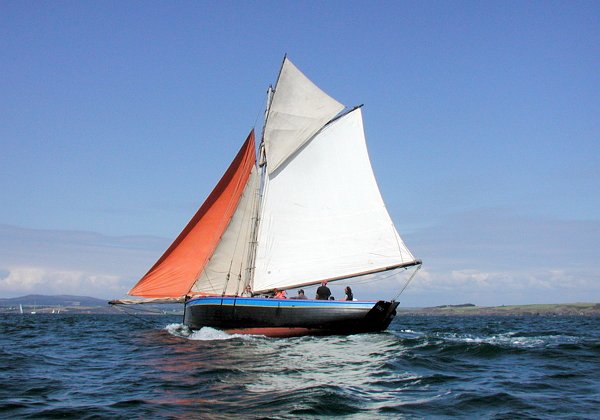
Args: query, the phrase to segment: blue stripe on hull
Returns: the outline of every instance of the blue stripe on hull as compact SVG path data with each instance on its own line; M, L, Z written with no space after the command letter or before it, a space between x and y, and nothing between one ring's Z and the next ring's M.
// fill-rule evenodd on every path
M277 299L269 298L234 297L202 297L189 300L186 304L187 306L204 305L244 306L257 307L305 308L321 308L370 309L378 302L374 301L346 301L324 300Z

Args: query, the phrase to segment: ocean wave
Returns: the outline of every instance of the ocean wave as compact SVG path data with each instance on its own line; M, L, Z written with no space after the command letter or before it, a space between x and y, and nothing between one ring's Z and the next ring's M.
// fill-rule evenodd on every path
M47 418L51 417L124 418L135 416L147 418L322 418L332 416L355 418L444 418L454 416L465 418L551 418L563 416L592 419L600 401L598 397L600 370L600 324L583 318L404 317L395 321L387 332L349 336L274 338L232 335L210 328L192 331L180 323L180 317L78 316L0 318L0 328L11 333L0 335L0 418Z

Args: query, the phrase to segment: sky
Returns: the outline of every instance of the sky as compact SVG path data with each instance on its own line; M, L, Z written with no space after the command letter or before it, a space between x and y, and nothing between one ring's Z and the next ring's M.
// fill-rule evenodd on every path
M389 212L406 244L425 264L400 299L405 307L469 303L488 305L540 303L600 302L600 3L596 1L260 1L154 1L52 2L0 0L0 297L14 297L32 293L85 295L107 299L122 297L162 254L213 188L252 128L261 129L267 87L275 81L285 53L315 83L348 107L363 104L364 123L372 165ZM377 288L356 286L355 297L371 298L374 290L395 296L405 279L393 277L377 282Z

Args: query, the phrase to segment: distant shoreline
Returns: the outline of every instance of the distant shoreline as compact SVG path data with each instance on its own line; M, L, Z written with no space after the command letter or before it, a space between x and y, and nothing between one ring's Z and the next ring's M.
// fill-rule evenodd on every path
M426 316L430 315L449 316L600 316L600 303L569 303L567 304L539 304L517 305L507 305L488 307L477 306L472 304L456 305L446 305L434 307L422 308L405 308L399 307L397 312L401 315L421 315Z
M131 313L144 313L156 315L179 315L183 313L183 304L145 305L142 309L135 305L121 310L109 305L105 300L83 296L61 295L50 296L46 295L28 295L15 298L0 298L0 313L4 314L15 313L20 313L21 308L26 315L34 312L38 314L119 314L125 311ZM458 305L445 305L433 307L425 307L407 308L400 305L397 310L399 315L434 316L556 316L600 316L600 303L529 304L521 305L507 305L487 307L467 303Z

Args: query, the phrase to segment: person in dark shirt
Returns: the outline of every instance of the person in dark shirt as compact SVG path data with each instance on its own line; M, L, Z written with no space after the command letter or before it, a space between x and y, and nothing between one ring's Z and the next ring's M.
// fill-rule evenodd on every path
M319 300L328 300L331 295L331 291L330 290L327 286L327 281L322 281L321 286L317 289L316 294L316 299Z
M345 290L346 297L345 301L353 301L353 296L352 289L348 286L346 286L344 292Z

